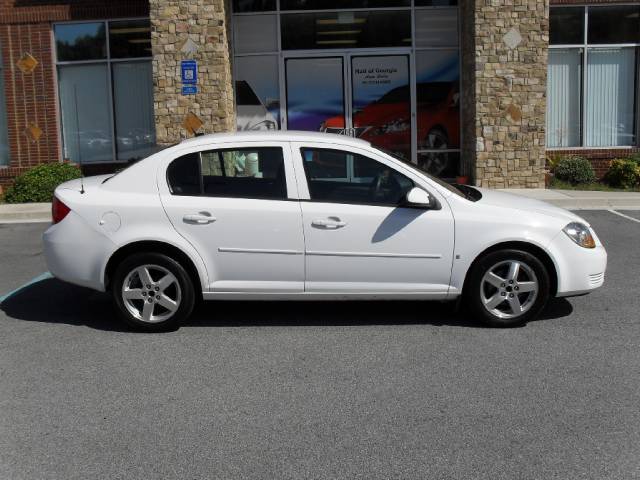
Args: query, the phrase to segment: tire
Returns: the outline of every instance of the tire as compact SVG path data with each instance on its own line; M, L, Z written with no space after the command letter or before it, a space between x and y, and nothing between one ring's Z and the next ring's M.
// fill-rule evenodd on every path
M121 319L128 325L139 331L154 332L176 330L194 309L195 295L193 283L182 265L172 258L160 253L138 253L125 258L116 269L111 288L114 305Z
M464 305L480 320L487 325L494 327L510 327L519 326L535 318L545 306L550 296L550 283L548 271L538 258L528 252L513 249L490 252L473 264L468 275L463 294Z

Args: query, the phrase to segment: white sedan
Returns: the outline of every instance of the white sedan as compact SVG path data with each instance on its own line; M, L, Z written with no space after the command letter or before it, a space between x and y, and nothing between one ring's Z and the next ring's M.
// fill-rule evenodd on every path
M197 300L315 300L386 299L460 300L478 319L492 326L513 326L537 317L551 296L563 297L586 294L603 284L608 254L588 223L574 213L540 202L504 193L466 186L451 186L364 141L335 135L297 132L250 132L202 136L179 143L135 164L120 173L71 181L57 187L53 201L53 224L44 234L45 254L50 271L59 279L100 291L110 291L121 318L138 329L153 331L175 328L190 315Z

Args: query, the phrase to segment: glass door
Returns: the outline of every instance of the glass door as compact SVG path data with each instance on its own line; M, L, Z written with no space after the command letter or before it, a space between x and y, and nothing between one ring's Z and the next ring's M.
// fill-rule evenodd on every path
M351 59L351 104L350 117L353 136L369 141L373 144L398 154L407 160L411 160L411 98L409 68L409 55L377 55L359 56L353 55Z
M337 133L344 133L346 121L345 114L345 101L344 60L342 56L329 57L291 58L285 59L286 99L286 118L288 130L321 131L327 131Z
M380 55L344 54L328 57L285 58L286 104L285 108L288 130L320 131L357 137L399 154L408 160L411 160L411 96L408 54Z

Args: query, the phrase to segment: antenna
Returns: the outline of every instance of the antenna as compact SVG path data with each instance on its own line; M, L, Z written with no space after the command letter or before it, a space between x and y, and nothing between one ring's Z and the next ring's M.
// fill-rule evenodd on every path
M81 174L80 180L81 182L81 188L80 193L83 194L85 193L84 186L84 174L82 168L82 156L80 142L79 118L78 109L77 84L74 83L73 89L74 91L74 101L76 124L76 134L78 157L78 161Z

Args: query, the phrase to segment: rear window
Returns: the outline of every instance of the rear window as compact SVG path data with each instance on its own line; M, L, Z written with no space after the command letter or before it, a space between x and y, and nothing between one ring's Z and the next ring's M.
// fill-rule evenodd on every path
M172 195L265 199L287 199L284 159L281 147L263 147L258 148L211 150L187 154L174 160L167 169L167 179Z

